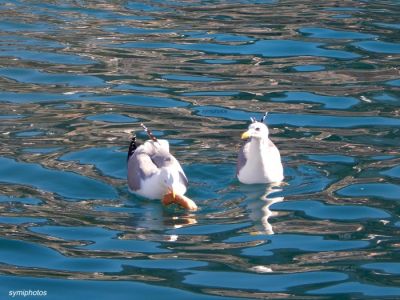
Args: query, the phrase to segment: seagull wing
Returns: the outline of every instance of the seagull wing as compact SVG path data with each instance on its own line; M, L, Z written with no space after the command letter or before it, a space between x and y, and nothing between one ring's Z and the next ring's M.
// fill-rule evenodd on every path
M246 146L249 142L247 141L239 150L237 162L237 169L236 174L238 174L242 168L243 168L247 161L247 159L244 151Z
M128 185L131 190L136 191L140 189L141 185L141 181L153 175L158 172L158 168L152 160L150 155L144 151L137 152L137 151L130 156L128 163Z
M176 158L170 153L164 150L160 150L155 153L151 158L151 159L157 167L158 168L164 168L162 167L168 168L172 171L177 171L179 175L181 183L187 187L188 185L188 180L180 164Z

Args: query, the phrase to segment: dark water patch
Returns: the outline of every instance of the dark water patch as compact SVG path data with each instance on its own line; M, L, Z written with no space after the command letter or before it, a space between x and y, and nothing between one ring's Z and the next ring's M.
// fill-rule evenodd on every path
M342 205L340 206L326 205L322 202L316 201L292 201L288 202L284 202L275 204L270 208L276 210L302 211L308 216L315 218L323 219L338 220L344 220L349 221L349 220L372 219L386 219L391 217L391 215L384 211L376 208L373 208L363 205L356 206L352 205Z
M350 117L338 116L318 115L269 113L268 118L268 124L273 125L285 125L303 127L313 127L336 128L352 128L374 126L393 126L397 127L400 126L400 119L384 117L367 116L363 117ZM259 120L263 114L256 112L248 112L241 110L230 109L216 106L195 106L193 108L198 115L202 116L222 118L230 120L245 121L250 119L250 117L254 117Z
M388 104L395 105L397 106L400 105L399 97L395 96L394 94L388 93L378 93L372 96L373 100L381 102ZM399 86L400 84L400 79L399 81Z
M138 91L155 92L162 92L167 90L166 88L150 86L145 86L129 84L121 84L113 88L113 90L131 90Z
M106 114L100 114L89 116L85 119L92 121L97 121L109 123L135 123L139 121L138 119L130 117L125 115L108 113Z
M390 200L400 200L400 186L396 184L388 183L358 183L356 184L349 185L337 191L338 194L343 196L358 197L370 197L383 199Z
M116 236L118 232L104 228L94 227L82 227L76 226L72 227L60 226L36 226L29 229L34 232L51 236L66 240L86 240L95 242L102 239L110 239Z
M84 57L78 55L58 53L45 51L20 50L2 50L0 53L0 57L12 57L20 59L26 61L30 61L48 63L56 64L75 65L85 65L97 63L94 60Z
M363 268L376 271L383 272L390 274L396 275L400 275L400 263L392 261L390 262L379 262L366 264L362 265Z
M332 11L337 12L335 11L352 12L357 12L362 11L365 9L358 7L329 7L331 8L326 8L323 10L328 11Z
M11 224L16 224L35 223L35 224L40 223L46 222L49 220L41 218L25 217L21 217L5 216L1 216L0 219L0 223Z
M24 267L44 267L48 266L61 257L57 252L48 248L34 243L0 238L2 246L0 250L1 256L1 262L12 265Z
M18 137L33 137L42 136L46 134L44 131L36 130L31 130L27 131L23 131L15 133L15 136Z
M61 147L48 147L44 148L34 147L30 147L28 148L22 149L22 151L28 153L43 154L47 154L56 152L62 149Z
M0 239L5 247L0 250L2 257L2 262L19 267L42 268L50 268L54 270L73 271L100 272L118 272L122 271L122 266L126 264L135 266L135 261L118 259L114 260L110 259L96 258L77 258L73 257L69 258L63 256L55 250L38 245L34 243L22 241Z
M387 82L387 84L392 86L399 87L400 85L400 79L395 79L397 80L392 80Z
M38 23L40 22L32 23L25 23L6 20L4 20L0 22L0 31L9 32L46 32L51 31L55 29L51 24L47 23Z
M350 14L335 14L337 15L332 15L331 18L334 19L343 19L352 18L352 15Z
M10 120L21 119L25 117L24 115L0 115L0 120Z
M122 34L135 35L151 35L170 34L168 33L172 34L175 32L172 30L161 29L145 28L138 27L124 26L108 26L102 29L108 31Z
M325 70L325 67L321 65L301 65L293 67L294 70L300 72L313 72Z
M192 92L182 93L182 96L235 96L239 94L239 92L235 91L194 91L196 92Z
M125 6L126 8L134 11L151 12L167 11L171 11L170 9L164 8L158 5L152 5L140 2L129 1Z
M204 63L209 64L233 64L237 62L236 60L222 59L207 59L203 60Z
M206 211L214 209L213 203L219 203L216 201L210 201L210 199L218 199L221 197L217 191L222 188L232 184L235 175L235 165L222 163L220 164L196 163L182 165L186 174L190 174L189 180L194 186L198 186L201 188L189 188L188 193L189 197L196 199L201 203L202 200L207 201L207 205L203 205L202 209ZM237 226L234 224L226 224L226 225L224 230ZM214 227L208 228L206 227L199 230L217 230L218 228ZM238 227L247 226L243 224Z
M400 166L396 166L394 167L384 171L380 172L380 174L394 178L400 178Z
M114 147L108 148L92 148L79 151L75 152L70 152L58 158L63 161L76 161L82 164L87 164L94 165L103 175L117 178L126 179L126 152L118 151L118 148Z
M195 234L209 234L207 235L213 234L240 229L248 227L252 224L247 222L245 223L226 224L204 225L198 225L191 228L192 227L181 228L168 231L169 234L190 234L188 235Z
M185 276L184 282L188 284L203 286L209 286L227 288L274 292L282 292L287 291L298 286L308 285L320 283L326 283L345 280L348 276L342 273L336 272L311 272L288 274L281 274L277 275L273 274L264 275L252 274L237 272L218 272L196 271L191 271L190 274ZM264 283L268 281L268 285Z
M285 189L283 189L279 196L286 196L295 195L310 194L324 191L328 186L334 182L335 178L332 176L327 178L321 169L301 164L295 168L286 167L284 171L285 178L285 182L289 184Z
M205 76L188 75L182 74L167 74L162 76L163 79L177 81L199 82L209 82L220 81L223 79L213 77Z
M69 94L45 93L47 92L41 93L40 92L24 93L10 92L2 91L0 94L0 101L5 102L17 103L21 104L28 103L53 102L60 101L74 100L78 100L83 94L78 93L74 94ZM64 109L65 107L61 107Z
M400 45L399 43L395 43L379 41L360 41L362 42L357 42L353 43L353 45L362 49L363 50L376 53L385 54L399 54L400 52Z
M81 247L83 249L93 250L119 251L127 251L143 253L168 253L172 250L165 249L160 247L160 243L150 241L142 240L130 240L112 239L110 240L102 240L90 245Z
M357 39L372 39L376 37L375 35L357 32L352 31L336 30L325 28L311 27L307 27L309 28L302 28L298 31L301 33L314 38L327 39L346 39L350 40Z
M243 255L250 256L272 256L277 251L287 250L311 252L330 251L339 251L364 248L369 246L369 242L366 241L356 240L347 241L339 240L326 239L322 236L318 236L294 234L277 234L269 236L258 235L254 236L239 236L228 240L227 242L231 243L255 240L266 239L269 243L258 246L243 249L242 251Z
M140 126L140 131L136 133L139 138L140 138L144 141L148 139L148 136L146 132L142 131L142 129ZM166 133L165 131L157 130L152 130L153 135L157 137L158 138L165 137Z
M112 298L124 300L125 299L132 299L132 290L143 299L147 299L157 295L162 295L166 299L176 299L211 300L240 299L242 298L237 298L203 295L178 288L153 285L146 283L131 281L84 280L80 279L72 280L64 279L40 278L20 276L17 282L14 276L8 276L4 275L0 277L3 284L0 288L2 294L8 294L9 290L20 290L27 286L32 286L45 291L55 300L64 299L66 294L75 299L84 299L92 296L94 290L98 295L96 299L101 300L108 300Z
M350 295L361 295L369 297L391 297L400 295L400 288L396 287L382 286L370 284L366 284L357 282L347 282L336 285L311 291L309 294L318 295L330 295L341 294L349 296Z
M151 43L133 42L117 45L113 45L114 47L144 49L170 48L174 49L202 51L209 53L241 55L260 55L266 57L284 57L303 56L326 57L340 59L354 59L360 56L357 54L341 50L330 50L323 48L324 44L320 43L304 42L289 40L261 40L253 43L233 46L209 43L186 44L160 43Z
M46 169L39 165L31 163L19 162L9 158L0 157L0 181L4 183L19 184L31 186L59 194L68 200L101 199L114 199L117 195L113 187L99 181L71 172Z
M44 85L61 85L79 87L95 87L104 86L104 81L97 77L93 76L88 76L77 74L67 74L49 73L41 71L35 69L21 68L4 68L0 70L0 76L5 77L9 79L15 80L22 83L30 83Z
M223 33L215 34L217 33L196 32L185 32L184 35L191 38L198 39L208 39L213 40L219 42L248 42L252 41L252 39L246 36L240 35L236 35Z
M400 23L395 23L397 24L391 23L374 23L374 25L385 28L396 29L400 29Z
M354 164L355 163L355 159L353 157L341 155L337 155L333 154L329 155L315 154L317 155L308 155L308 158L314 161L318 161L322 162L333 163Z
M122 95L96 96L93 95L89 96L84 96L82 100L86 100L104 102L118 104L131 105L135 106L150 107L181 107L188 106L189 104L179 100L170 98L162 97L156 97L140 95L132 94L120 94Z
M152 253L160 253L169 252L168 250L160 248L160 244L156 242L141 240L125 240L118 238L119 231L95 227L74 227L52 226L42 226L40 227L32 227L31 230L38 233L54 236L64 239L71 240L89 241L88 245L77 247L86 249L108 251L130 251Z
M372 155L371 160L379 161L388 160L395 158L397 156L387 155L379 155L377 156L373 156Z
M155 260L136 260L131 264L135 266L135 267L149 269L156 269L177 270L185 270L193 268L205 267L209 264L208 263L201 261L194 260L176 259L159 259Z
M26 47L30 48L35 47L42 49L48 48L57 49L66 47L61 43L52 40L28 36L8 35L3 35L0 41L0 49L5 50L9 49L10 45L12 45L18 49Z
M358 104L360 102L358 99L351 97L327 96L315 94L307 92L287 92L280 94L272 96L268 95L266 97L272 101L281 102L310 103L317 103L322 104L324 108L329 109L348 109L353 106Z
M19 203L31 205L37 205L41 203L42 203L42 201L38 199L31 197L26 197L22 198L18 197L13 197L2 195L0 195L0 202L7 203L5 202L12 203Z
M72 108L74 107L74 105L69 103L61 103L59 104L53 104L49 106L52 106L54 109L59 110L60 110ZM68 95L70 95L69 93Z
M91 18L94 20L98 19L106 21L107 20L116 21L120 20L135 21L135 20L140 21L150 20L155 19L149 16L138 15L115 12L109 9L92 8L84 5L72 5L66 4L58 5L47 3L39 3L35 5L35 6L46 11L47 12L62 18L66 14L73 16L73 20L79 21L79 20Z

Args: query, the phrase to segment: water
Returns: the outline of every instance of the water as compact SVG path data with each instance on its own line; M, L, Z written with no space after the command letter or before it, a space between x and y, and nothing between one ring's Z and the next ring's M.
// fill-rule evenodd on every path
M0 1L0 122L1 126L0 181L0 298L7 299L19 291L39 291L40 295L25 297L33 299L157 299L275 299L400 298L399 227L400 174L399 103L400 7L398 1L273 1L251 0L223 1L24 1ZM191 183L188 195L201 207L197 213L189 213L173 208L164 208L156 201L139 199L127 192L125 164L131 131L140 130L139 122L145 122L158 136L169 140ZM235 178L235 162L241 134L248 125L249 117L260 117L266 111L273 141L281 148L285 169L285 184L280 188L262 185L242 185Z

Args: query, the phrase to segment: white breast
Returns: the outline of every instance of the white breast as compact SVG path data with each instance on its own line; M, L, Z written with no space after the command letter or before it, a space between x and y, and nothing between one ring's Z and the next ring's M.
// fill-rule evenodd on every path
M279 182L283 180L283 168L279 151L275 146L270 146L258 141L252 141L245 146L244 151L246 158L246 164L238 171L238 178L241 183L249 184Z

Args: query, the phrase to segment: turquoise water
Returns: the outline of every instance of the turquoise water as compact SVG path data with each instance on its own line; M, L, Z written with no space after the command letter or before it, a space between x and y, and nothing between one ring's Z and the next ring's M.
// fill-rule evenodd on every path
M399 274L400 126L399 109L400 7L398 1L298 1L294 2L253 0L213 1L25 1L0 1L0 208L0 298L49 299L271 299L301 299L400 298ZM180 161L190 181L189 195L200 207L199 212L189 213L129 194L126 183L126 154L132 131L137 131L140 141L147 137L140 129L139 122L145 122L158 137L169 139L173 153ZM249 117L261 117L266 110L272 139L281 150L285 169L285 184L280 187L240 184L235 178L236 154L241 143L240 134L248 127ZM26 296L13 293L30 290L41 294Z

